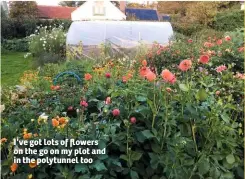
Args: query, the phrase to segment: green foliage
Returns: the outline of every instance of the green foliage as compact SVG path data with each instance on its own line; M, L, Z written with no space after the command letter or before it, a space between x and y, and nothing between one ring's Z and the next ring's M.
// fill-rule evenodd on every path
M74 7L78 7L82 5L82 4L86 2L87 1L61 1L58 3L62 6Z
M218 3L216 2L196 2L198 3L194 3L190 4L188 8L187 9L186 15L189 20L203 25L206 26L213 21L213 19L217 13Z
M145 49L138 49L136 57L119 60L111 58L109 62L105 56L101 55L101 61L82 60L78 61L73 60L58 64L45 64L36 71L23 75L24 89L16 88L4 88L2 92L2 103L6 107L1 113L1 136L8 139L1 144L2 162L1 178L27 178L28 174L32 172L33 178L68 178L79 179L83 178L94 179L104 178L159 179L211 179L243 179L244 122L244 79L243 68L240 64L244 56L242 48L243 44L243 29L233 32L229 32L225 35L231 38L224 37L221 44L217 45L218 36L200 40L196 38L188 42L189 39L178 34L173 37L174 42L165 47L155 43L147 57L143 56ZM106 148L106 154L89 156L94 160L92 164L79 163L75 164L41 164L32 169L26 164L19 164L17 171L12 173L9 168L13 162L13 138L23 138L26 130L32 134L31 139L63 139L98 140L100 145L92 147ZM57 87L52 85L52 79L58 74L65 71L74 71L83 81L82 85L72 76L63 76L59 79ZM162 79L161 72L165 68L176 74L176 82L169 83ZM149 82L141 72L147 67L155 71L156 78ZM183 59L190 59L192 63L188 71L182 71L177 67ZM68 121L65 125L53 126L52 119L63 117ZM52 33L43 28L40 33L34 36L34 43L39 42L42 33L48 36ZM211 57L207 64L202 64L197 61L204 54ZM221 73L216 69L221 65L226 65L225 69ZM113 109L118 109L121 113L117 116L113 116ZM80 105L83 100L87 103L87 107ZM85 78L85 74L92 75L91 79ZM141 63L142 59L146 59L148 64ZM57 146L47 146L48 150ZM137 121L131 121L133 116ZM37 146L38 150L44 146ZM208 43L212 46L203 45Z
M218 13L214 19L213 26L213 28L219 31L232 31L236 28L240 28L244 27L244 11L238 10L240 11L223 12Z
M9 51L22 52L27 52L29 50L28 39L26 38L22 38L24 39L14 39L10 40L2 39L1 45L2 47L3 48Z
M173 31L176 32L180 33L187 36L190 36L199 31L204 28L203 27L203 26L199 24L195 23L188 23L176 22L172 22L175 20L172 20L171 24L173 28Z
M244 45L244 38L243 29L238 30L233 32L228 32L224 34L213 30L204 30L197 33L192 36L192 43L188 42L188 38L184 37L179 38L173 37L173 43L164 47L161 47L156 44L149 53L148 61L152 67L156 67L159 74L163 68L170 67L174 65L172 64L178 65L182 60L187 59L200 59L200 52L203 52L203 54L208 54L213 64L218 66L224 64L234 64L234 72L239 71L244 72L244 67L243 62L244 56L242 48ZM226 41L224 36L230 36L233 41ZM211 43L212 47L205 47L205 43ZM222 44L218 45L217 42L219 39L222 40ZM210 33L210 35L207 34Z
M7 17L7 12L6 11L3 7L3 5L1 5L1 19L6 19Z
M34 34L37 28L37 27L41 26L43 27L47 26L48 30L49 29L55 26L55 27L59 27L61 25L63 26L65 31L69 31L68 30L72 21L70 20L60 20L56 19L52 20L46 20L30 18L25 17L25 18L18 19L14 19L10 18L1 19L1 37L5 39L22 38L23 38L32 34ZM10 28L11 30L11 31L9 30Z
M206 41L209 37L216 37L218 39L223 37L224 35L224 33L220 31L217 31L211 28L205 28L192 34L191 38L194 39L198 40L198 41L202 42Z
M60 63L64 61L65 60L64 57L61 56L61 55L48 52L44 52L40 53L37 57L36 55L35 62L35 66L37 67L45 65L43 64L54 63Z
M37 15L37 3L34 1L11 1L9 5L10 7L10 17L12 18L16 18L20 19L24 17L36 17Z
M29 45L29 49L32 54L36 59L38 65L42 65L46 63L55 63L60 62L65 59L64 58L65 54L65 49L66 35L64 31L64 28L61 24L59 27L55 27L51 28L50 26L49 30L45 25L45 27L41 27L36 30L36 33L31 35L28 37L30 41Z

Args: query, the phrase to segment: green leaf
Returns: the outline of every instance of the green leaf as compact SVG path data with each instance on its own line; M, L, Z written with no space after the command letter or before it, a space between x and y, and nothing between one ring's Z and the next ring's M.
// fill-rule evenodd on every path
M229 123L230 119L230 118L225 112L221 114L221 118L227 123Z
M138 172L136 172L132 170L131 169L130 174L131 179L139 179L139 177L137 173Z
M104 101L101 101L97 103L97 106L98 110L102 110L100 109L105 106L105 105Z
M81 176L77 179L91 179L91 178L88 174L86 175Z
M95 165L95 169L99 172L100 171L107 170L107 169L104 164L103 162L97 162Z
M157 169L159 162L159 156L158 155L153 153L149 153L150 158L151 158L150 162L152 169Z
M156 114L157 112L154 106L152 101L151 100L147 100L147 102L151 109L153 114Z
M108 158L108 155L106 154L99 154L101 155L97 155L98 159L100 160L104 160Z
M145 139L145 138L141 132L138 132L135 134L137 139L140 143L143 143Z
M154 179L159 179L159 176L157 175L155 175L151 178Z
M214 178L219 178L221 174L221 173L218 168L214 168L216 167L210 169L210 176L212 176Z
M223 178L226 179L234 179L234 175L230 172L223 174Z
M149 131L151 130L143 130L145 131L138 132L135 134L137 138L137 140L141 143L142 143L147 139L153 138L155 136Z
M122 167L121 163L118 161L114 161L116 160L112 161L113 164L119 167Z
M210 168L210 164L208 159L202 159L198 164L198 169L199 173L203 175L207 173L208 172Z
M206 93L205 89L201 89L197 92L196 97L196 99L200 100L201 101L207 100L206 99L208 96L207 91Z
M79 163L80 164L76 164L75 167L75 172L80 172L85 173L88 169L87 165Z
M233 154L228 154L230 155L226 156L226 159L227 163L232 164L235 162L235 159Z
M138 152L132 151L131 152L131 159L132 161L136 161L140 159L142 155L143 154Z
M147 98L143 96L138 96L137 95L136 100L140 102L144 102L147 101Z
M161 151L161 149L160 144L159 146L156 142L152 142L154 143L151 143L151 147L154 152L156 153L160 153Z
M184 163L184 165L189 166L193 166L194 164L194 160L192 159L186 159Z
M149 139L154 137L152 133L151 134L150 130L145 130L141 132L146 139Z
M179 87L182 91L187 92L189 91L189 89L186 84L179 84Z
M126 161L128 161L128 159L126 155L120 155L120 158Z

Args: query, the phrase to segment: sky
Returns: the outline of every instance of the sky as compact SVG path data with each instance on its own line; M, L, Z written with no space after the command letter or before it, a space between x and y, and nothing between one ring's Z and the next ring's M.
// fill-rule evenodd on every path
M58 4L60 0L36 0L37 4L40 5L58 5ZM145 1L139 0L129 0L127 1L134 2L141 3Z
M37 4L40 5L58 5L59 1L57 0L36 0Z

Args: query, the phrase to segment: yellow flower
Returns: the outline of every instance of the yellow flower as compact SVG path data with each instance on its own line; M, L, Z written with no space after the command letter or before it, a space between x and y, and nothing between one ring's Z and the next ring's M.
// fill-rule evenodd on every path
M28 179L32 179L33 175L31 174L29 174L28 177Z
M29 167L31 168L35 168L37 166L37 162L36 161L32 161L34 162L29 163Z

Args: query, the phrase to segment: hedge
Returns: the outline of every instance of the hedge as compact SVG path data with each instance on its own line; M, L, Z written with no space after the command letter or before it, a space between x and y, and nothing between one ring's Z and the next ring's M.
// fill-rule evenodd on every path
M241 28L244 27L244 11L239 10L239 11L226 12L218 13L214 19L213 26L214 29L220 31L232 31L237 28Z
M199 31L203 29L204 27L203 25L190 23L175 22L171 22L173 29L174 32L177 32L187 36L190 36Z
M68 30L72 22L71 20L57 20L59 19L50 20L34 19L28 18L20 20L20 19L5 18L1 20L1 37L5 39L23 38L30 35L34 33L38 25L39 27L40 25L49 27L50 25L54 25L58 26L62 24L64 25L65 30Z
M5 39L1 39L1 45L2 49L10 51L21 52L28 52L29 50L28 40L27 38L23 38L21 39L13 39L9 40Z

